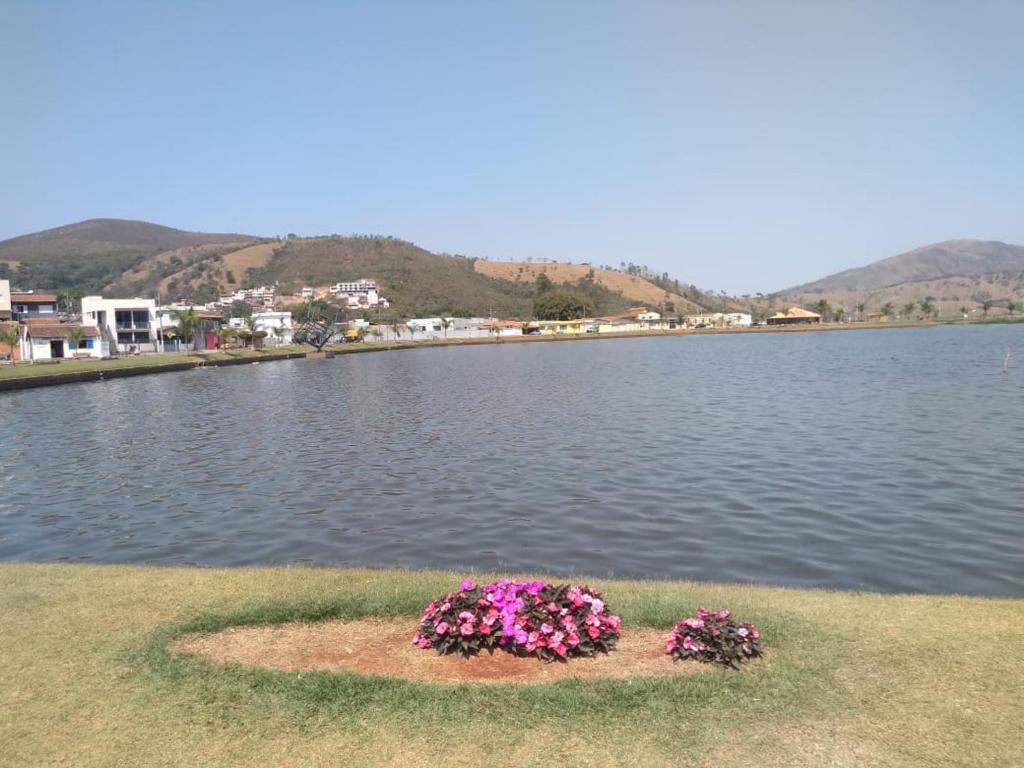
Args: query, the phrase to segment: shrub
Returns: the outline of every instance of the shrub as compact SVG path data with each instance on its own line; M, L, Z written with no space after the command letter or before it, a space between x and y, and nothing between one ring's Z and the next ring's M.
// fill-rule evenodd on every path
M739 669L741 661L761 655L760 631L750 622L737 622L731 619L729 610L711 611L699 608L695 616L678 621L666 640L666 652L676 659L691 659L711 663L717 663Z
M455 653L468 657L482 650L499 648L521 656L535 656L545 661L581 656L591 656L598 652L608 652L618 639L621 620L608 612L601 594L585 586L551 585L540 581L520 582L504 579L480 587L470 580L462 580L459 591L431 602L423 612L419 631L412 642L421 648L435 648L439 654Z

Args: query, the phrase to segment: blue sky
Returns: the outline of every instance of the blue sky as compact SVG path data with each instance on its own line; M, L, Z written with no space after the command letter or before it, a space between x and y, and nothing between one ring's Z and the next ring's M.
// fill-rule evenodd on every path
M187 229L261 234L382 233L406 238L432 250L503 259L554 258L603 264L642 263L707 289L739 293L768 292L931 242L964 236L1024 243L1024 2L517 2L213 3L0 1L0 239L96 216L142 219Z

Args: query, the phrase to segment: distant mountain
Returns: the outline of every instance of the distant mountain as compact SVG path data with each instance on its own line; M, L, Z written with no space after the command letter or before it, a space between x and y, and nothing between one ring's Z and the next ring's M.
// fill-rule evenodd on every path
M215 243L236 243L257 240L250 235L190 232L141 221L113 219L91 219L76 223L0 241L0 261L11 261L29 263L53 257L63 257L118 251L148 252Z
M403 240L381 236L326 236L280 240L243 235L187 232L146 222L96 219L0 242L0 277L9 277L16 288L46 290L69 288L118 296L157 296L165 300L182 298L202 303L246 285L277 284L281 294L297 292L304 286L321 286L363 278L375 279L398 317L450 314L493 314L506 317L530 317L536 275L524 268L508 274L508 264L434 253ZM669 300L681 312L700 311L701 306L642 277L568 263L550 262L542 265L552 282L590 295L598 314L614 314L639 304L657 307Z
M774 311L777 307L795 304L813 308L825 300L834 311L849 315L878 314L886 307L896 316L904 319L920 317L924 313L923 306L930 305L939 317L956 318L979 313L996 316L1013 314L1024 301L1024 247L995 241L955 240L929 245L858 268L848 270L768 296L759 302L759 308Z
M236 247L257 240L250 235L189 232L145 222L114 219L92 219L81 222L13 238L0 242L0 277L7 276L18 287L52 289L74 287L84 291L96 291L146 258L169 250L231 243Z
M906 283L953 277L974 277L1024 272L1024 246L1012 245L996 241L953 240L929 245L875 262L864 267L849 269L815 281L778 292L781 295L878 290Z

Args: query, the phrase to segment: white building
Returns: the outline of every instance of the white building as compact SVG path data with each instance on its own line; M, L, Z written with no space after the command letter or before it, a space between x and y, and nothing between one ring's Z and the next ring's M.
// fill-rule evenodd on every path
M275 344L290 344L293 336L293 324L291 311L266 311L252 314L252 318L255 322L255 330L266 334L265 341ZM235 329L248 328L245 318L230 318L229 325Z
M742 313L726 313L722 315L722 319L725 325L731 327L748 327L752 326L752 317L750 314Z
M10 320L12 315L12 308L10 286L9 280L4 279L0 279L0 320Z
M218 304L226 306L236 301L241 301L249 304L254 307L259 308L264 307L271 308L274 306L276 298L276 288L273 286L261 286L257 288L245 289L236 290L234 293L219 297Z
M155 352L160 351L156 307L154 299L137 298L127 299L105 299L100 296L87 296L82 298L82 323L86 326L97 328L101 339L109 344L110 349L122 353Z
M33 361L68 358L103 358L109 356L109 347L100 337L100 331L97 327L82 326L37 320L33 320L22 326L21 345L20 352L22 360ZM80 331L82 338L76 343L71 336L76 330Z
M353 282L339 282L329 288L330 295L345 299L349 308L361 308L379 307L386 308L390 306L389 301L380 296L377 284L373 281L364 279Z

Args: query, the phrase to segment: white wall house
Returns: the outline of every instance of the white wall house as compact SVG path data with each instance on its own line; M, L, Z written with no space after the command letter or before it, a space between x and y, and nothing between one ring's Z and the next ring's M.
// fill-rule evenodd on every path
M109 346L101 340L99 328L84 326L75 326L68 324L36 322L23 325L21 348L21 359L33 361L68 358L101 358L109 356ZM70 335L76 328L80 328L83 336L77 344Z
M722 317L724 324L731 327L750 327L752 324L752 317L750 314L742 313L725 313Z
M12 312L10 285L9 280L3 279L0 282L0 320L11 320Z
M379 307L386 308L390 306L389 301L380 296L377 284L373 281L365 279L353 282L340 282L330 287L329 291L332 296L345 299L349 308L361 308Z
M110 344L111 349L121 353L156 352L160 350L155 300L140 298L126 299L105 299L100 296L87 296L82 298L82 321L83 325L97 328L102 339Z
M253 313L252 317L256 325L256 330L266 333L265 341L275 344L291 344L294 326L291 311L269 311ZM247 328L245 318L230 318L228 322L231 327L236 329Z

